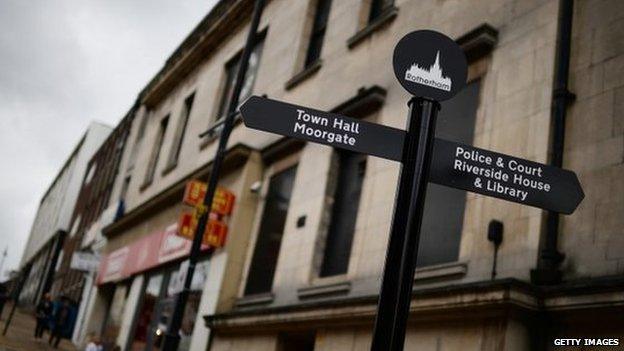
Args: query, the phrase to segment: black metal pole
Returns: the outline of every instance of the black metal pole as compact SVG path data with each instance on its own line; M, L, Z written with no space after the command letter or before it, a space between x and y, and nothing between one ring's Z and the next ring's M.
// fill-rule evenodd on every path
M421 98L413 98L409 103L410 109L395 208L378 305L371 350L376 351L386 350L397 351L403 350L406 326L410 304L420 236L420 229L423 213L435 132L436 117L440 106L438 102Z
M257 36L257 31L264 6L266 0L256 0L254 6L250 27L245 46L242 53L234 87L225 118L217 149L210 173L207 192L203 200L206 211L199 217L189 256L189 263L183 289L177 296L171 319L163 343L163 350L177 350L180 338L179 333L187 301L195 268L200 251L203 234L205 230L214 196L218 183L221 167L225 156L227 144L234 124L234 120L238 106L238 98L241 92L248 66L248 61L256 42Z

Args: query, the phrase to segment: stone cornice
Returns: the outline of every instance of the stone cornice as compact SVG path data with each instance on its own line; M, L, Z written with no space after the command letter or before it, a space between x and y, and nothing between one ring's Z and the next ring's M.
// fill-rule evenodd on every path
M240 26L247 23L247 18L251 15L253 8L252 0L220 0L185 39L167 60L165 64L146 86L140 94L143 103L149 108L153 108L190 73L198 67L201 62L209 58L216 50L219 45Z
M413 299L410 308L410 320L417 321L466 320L483 317L500 316L512 313L530 315L537 313L555 313L573 310L619 306L624 305L624 296L620 293L624 287L624 277L617 276L591 279L582 279L550 287L539 287L526 282L513 279L454 284L431 288L416 288L413 293ZM291 305L240 309L225 313L204 316L205 323L211 330L226 334L255 331L265 331L291 328L294 324L298 327L319 327L372 324L376 311L377 295L372 296L344 297L306 301Z

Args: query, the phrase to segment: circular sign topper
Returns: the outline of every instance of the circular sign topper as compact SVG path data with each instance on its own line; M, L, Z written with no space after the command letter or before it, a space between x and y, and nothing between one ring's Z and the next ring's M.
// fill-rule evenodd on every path
M463 51L456 42L441 33L429 30L419 30L407 34L399 41L394 50L393 59L393 66L395 74L401 85L414 96L431 98L440 102L449 99L462 90L465 85L467 76L467 62Z

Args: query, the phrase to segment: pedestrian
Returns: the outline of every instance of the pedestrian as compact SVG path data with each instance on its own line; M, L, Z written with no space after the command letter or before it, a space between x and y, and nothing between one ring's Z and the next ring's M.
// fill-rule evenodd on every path
M90 342L86 345L85 351L103 351L103 348L101 340L97 335L93 334L91 334L89 340L90 338Z
M36 308L36 326L34 335L37 340L42 337L44 332L47 327L48 322L52 311L52 304L50 294L46 293L40 301Z
M55 304L54 309L51 320L51 331L49 340L49 344L56 348L57 348L66 331L70 322L71 315L71 308L69 299L65 297L61 297Z
M5 288L4 285L0 285L0 320L2 320L2 314L5 304L9 297Z

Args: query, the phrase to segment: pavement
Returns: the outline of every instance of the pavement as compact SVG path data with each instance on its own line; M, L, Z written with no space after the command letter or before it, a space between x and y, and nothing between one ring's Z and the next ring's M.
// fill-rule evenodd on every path
M39 339L35 339L33 335L36 325L36 321L32 313L23 311L18 308L16 309L8 329L6 335L1 335L12 307L11 303L7 303L2 313L0 320L0 351L43 350L51 350L76 351L77 349L70 341L63 339L56 350L48 344L49 333L46 331L43 338Z

